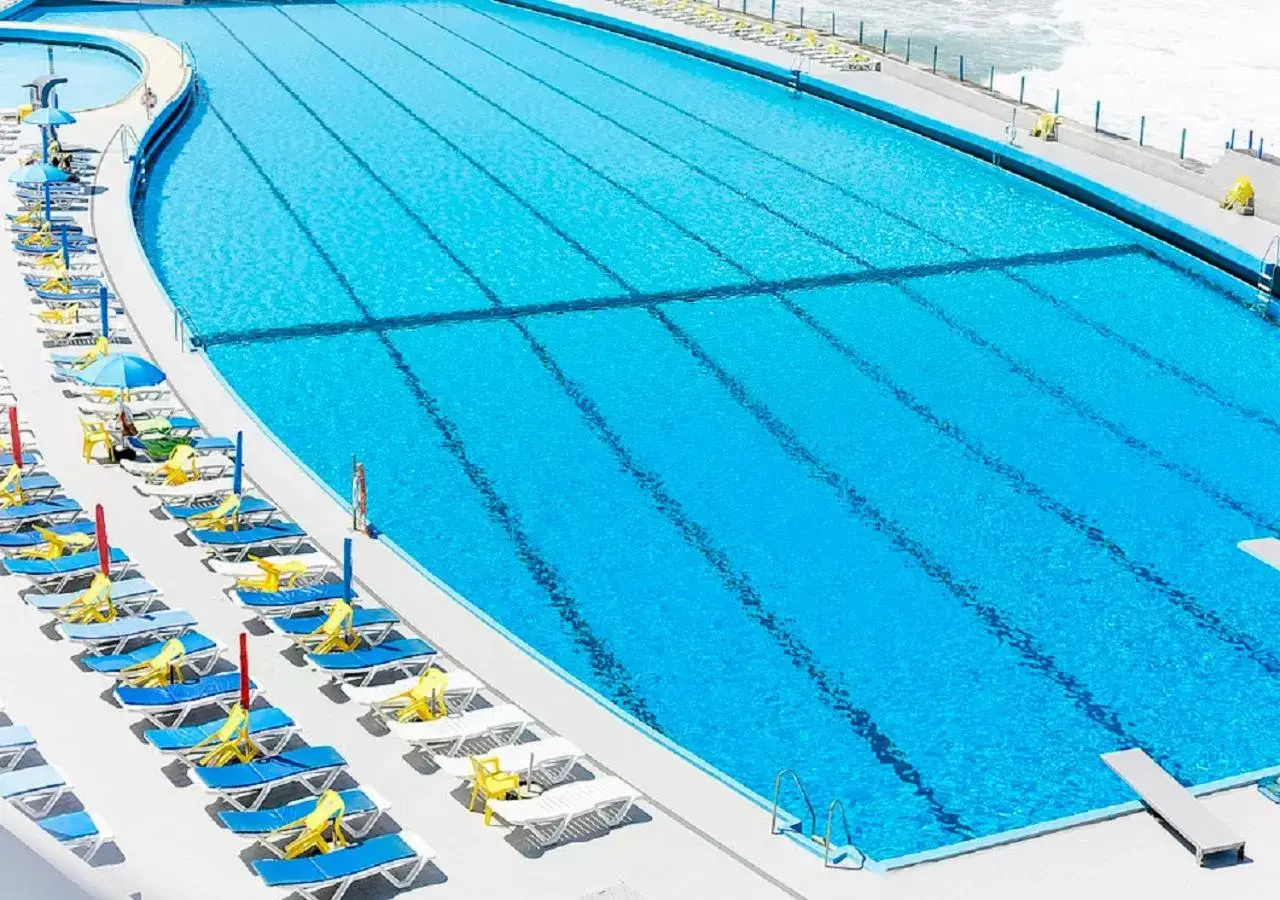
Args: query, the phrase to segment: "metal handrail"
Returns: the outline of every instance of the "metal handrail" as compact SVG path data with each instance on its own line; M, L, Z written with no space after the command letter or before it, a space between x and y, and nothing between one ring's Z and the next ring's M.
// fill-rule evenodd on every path
M118 131L120 138L120 148L123 162L130 162L133 158L128 148L130 140L132 141L135 152L140 143L138 135L131 125L126 123L121 125Z
M1275 296L1275 287L1277 280L1280 276L1280 235L1275 235L1261 257L1257 285L1257 299L1254 309L1264 317L1268 315L1270 305Z
M199 349L199 337L188 312L181 306L174 304L174 338L180 344L184 351Z
M776 775L770 828L771 834L778 834L777 824L781 786L784 776L790 775L801 795L810 816L810 827L807 833L811 837L816 831L816 811L798 775L793 769L788 768L782 770Z
M831 867L830 856L832 844L831 840L834 814L837 808L839 809L846 836L845 847L858 854L858 867L861 868L865 861L865 856L853 846L852 838L843 803L838 797L829 806L825 834L823 842L824 846L823 863L825 867Z
M188 42L184 40L180 44L180 48L182 55L183 61L188 65L194 69L197 64L196 56L194 50Z

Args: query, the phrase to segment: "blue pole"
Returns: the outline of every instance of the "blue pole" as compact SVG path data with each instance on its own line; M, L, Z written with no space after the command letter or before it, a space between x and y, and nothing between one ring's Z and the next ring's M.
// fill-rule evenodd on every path
M887 55L887 29L883 30L882 43L882 55Z
M1263 149L1264 143L1264 139L1259 136L1258 155L1257 159L1262 160L1264 157Z
M70 270L70 254L67 229L64 227L60 233L61 252L64 268Z
M1251 150L1253 149L1254 133L1251 128L1249 132L1248 145L1248 149Z
M911 39L909 35L906 41L906 50L905 61L908 65L910 63L911 55Z
M101 330L102 336L106 339L109 335L109 315L108 290L106 286L102 285L99 290L99 306Z
M243 479L243 431L238 431L236 435L234 467L233 472L233 493L238 496L242 494L243 487L242 483Z
M345 602L350 603L353 597L353 576L352 547L353 543L351 538L345 538L343 549L343 597Z
M1024 103L1026 80L1026 76L1024 73L1020 79L1019 97L1018 100L1019 105L1023 105Z
M1144 145L1145 125L1145 115L1140 117L1139 144L1140 147Z
M1187 128L1183 128L1181 134L1181 138L1179 155L1180 159L1185 158L1185 148L1187 132Z
M1054 113L1056 116L1059 112L1060 89L1055 89Z
M833 11L831 14L831 35L835 36L837 32L836 29L836 13Z
M1232 128L1231 135L1228 144L1228 149L1234 150L1234 145L1236 133L1236 129Z
M799 27L803 28L804 24L805 10L803 6L801 6L799 12Z
M1100 114L1101 102L1099 99L1095 104L1095 134L1100 130Z
M776 18L776 4L777 0L770 0L770 21L774 21Z
M45 223L51 222L51 189L49 183L45 182L43 186L44 198Z
M49 138L49 130L46 126L41 126L42 144L42 162L47 163L49 162L48 150Z
M861 46L864 42L864 21L859 21L858 41L856 42Z
M932 67L932 73L936 74L937 72L938 48L937 44L933 46Z
M962 54L959 58L959 79L962 83L964 80L964 57Z
M990 68L989 81L989 91L994 93L994 85L995 67L993 64Z
M48 74L52 75L55 73L53 48L50 44L47 48Z

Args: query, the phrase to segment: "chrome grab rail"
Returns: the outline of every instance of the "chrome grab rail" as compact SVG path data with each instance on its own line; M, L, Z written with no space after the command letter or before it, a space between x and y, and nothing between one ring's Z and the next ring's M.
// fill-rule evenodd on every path
M798 775L793 769L788 768L780 771L775 778L775 782L770 830L772 834L778 834L777 823L779 808L780 793L783 777L789 774L800 793L810 816L810 827L807 834L811 836L816 833L816 811Z
M832 842L831 838L835 810L839 809L846 836L845 847L857 854L858 858L857 868L861 868L865 862L865 856L854 847L850 830L843 802L837 798L829 806L825 835L823 841L823 867L831 867L830 857Z

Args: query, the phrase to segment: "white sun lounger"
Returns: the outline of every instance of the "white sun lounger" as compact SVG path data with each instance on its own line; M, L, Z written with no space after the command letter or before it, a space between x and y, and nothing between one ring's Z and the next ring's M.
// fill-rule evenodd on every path
M465 712L461 715L444 717L435 720L403 723L388 722L390 731L416 748L432 754L456 756L467 742L484 738L496 745L510 744L519 739L532 722L531 716L512 704L500 704L495 706Z
M621 779L611 776L602 776L592 780L575 782L550 789L535 797L518 800L489 799L488 808L500 819L512 826L526 829L538 844L545 847L558 843L573 823L592 818L598 819L606 830L621 824L640 794Z
M564 781L585 754L565 737L553 736L543 739L497 747L473 756L486 758L495 757L499 769L504 772L518 773L527 781L550 786ZM465 782L471 782L475 776L471 756L447 757L441 756L434 759L441 770Z
M137 491L146 496L158 498L167 502L192 501L209 498L219 498L233 489L233 479L229 477L217 477L219 478L202 479L175 485L153 484L142 482L133 485Z
M1198 864L1203 865L1205 856L1231 851L1242 861L1246 842L1153 760L1139 747L1100 755L1102 761L1135 791L1149 809L1193 848Z
M370 686L342 685L343 691L352 702L368 707L372 714L389 721L406 703L404 699L390 700L413 687L418 680L418 675L383 684ZM468 708L478 692L484 685L476 676L465 670L455 668L446 670L447 681L443 700L450 711L462 711Z
M138 418L158 416L168 417L180 412L188 414L175 400L152 400L130 401L126 404L133 415ZM118 419L120 414L119 404L115 401L106 402L82 402L78 404L78 410L83 416L101 419Z
M224 454L212 453L195 457L196 468L202 481L207 481L217 477L221 477L234 468L234 461ZM164 475L167 471L168 462L143 462L131 460L120 460L120 466L129 474L150 479ZM135 404L129 403L131 411Z

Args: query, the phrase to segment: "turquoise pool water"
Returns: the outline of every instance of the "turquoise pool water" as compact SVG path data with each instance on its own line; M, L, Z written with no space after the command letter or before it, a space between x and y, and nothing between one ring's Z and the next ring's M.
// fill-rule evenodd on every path
M113 104L133 89L140 77L138 69L124 57L104 50L71 45L51 45L30 42L0 41L0 108L12 109L29 101L29 90L20 86L35 77L49 73L48 49L52 46L54 74L67 78L68 82L57 88L60 105L64 108L74 110L88 109Z
M1235 549L1236 541L1275 532L1280 442L1279 355L1273 331L1237 303L1248 292L1109 219L990 167L861 116L694 59L487 1L53 11L43 18L153 30L195 48L203 89L194 119L154 175L142 212L144 242L167 289L190 313L225 377L304 461L343 495L353 452L368 465L372 519L406 550L477 605L627 711L750 788L767 795L779 768L795 767L819 806L843 798L858 846L880 860L997 833L1129 799L1097 754L1140 745L1188 784L1280 764L1280 643L1275 625L1278 575Z

